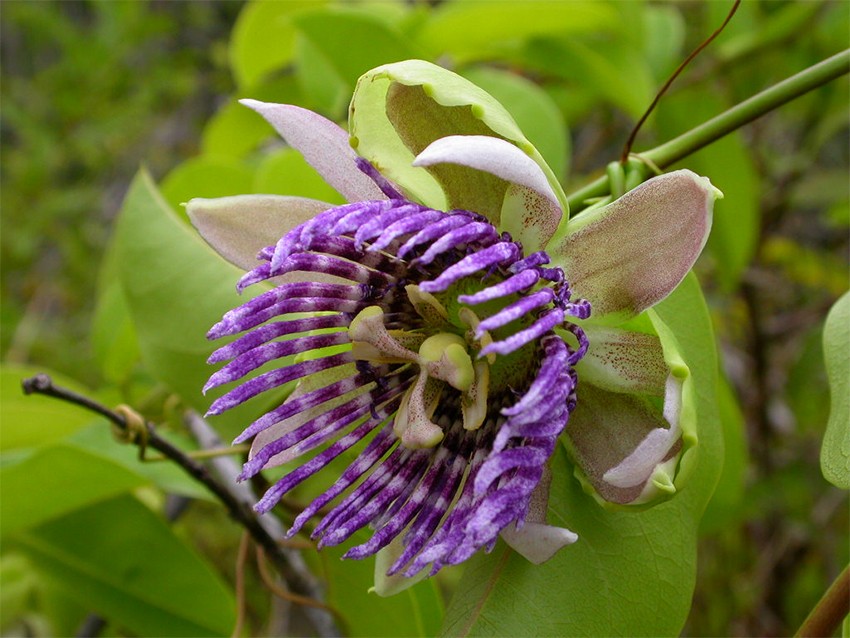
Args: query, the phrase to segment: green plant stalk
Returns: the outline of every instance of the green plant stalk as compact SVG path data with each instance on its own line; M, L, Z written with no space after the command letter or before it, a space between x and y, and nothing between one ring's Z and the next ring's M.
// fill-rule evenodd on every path
M822 61L770 87L691 130L659 146L633 157L629 166L642 170L646 176L651 165L663 169L788 102L850 72L850 48ZM571 210L580 210L586 200L607 195L610 191L609 178L605 175L567 196Z
M846 567L832 584L824 595L817 603L799 629L795 636L802 638L821 636L833 636L850 610L850 567Z

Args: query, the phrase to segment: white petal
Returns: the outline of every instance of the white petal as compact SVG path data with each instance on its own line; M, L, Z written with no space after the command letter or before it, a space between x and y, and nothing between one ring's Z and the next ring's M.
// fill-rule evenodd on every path
M578 539L578 535L567 529L539 523L526 523L519 531L513 523L501 531L502 538L516 551L533 564L540 564L548 560L559 550L565 546L573 543Z
M459 135L440 138L429 145L414 159L413 166L426 167L444 163L461 165L486 172L508 182L499 227L509 232L526 247L526 252L532 252L543 247L555 231L562 217L562 212L555 193L540 166L514 144L500 138L489 136L463 136Z
M257 255L261 249L274 244L287 232L296 226L311 219L319 213L330 208L330 204L305 198L273 195L241 195L212 199L195 198L188 203L186 209L191 222L211 247L227 260L245 270L250 270L258 266Z
M382 200L387 198L370 178L357 168L355 162L357 155L350 145L348 133L335 123L309 110L295 106L261 102L244 98L240 103L254 110L264 117L287 143L301 153L309 164L335 189L350 202L370 200Z

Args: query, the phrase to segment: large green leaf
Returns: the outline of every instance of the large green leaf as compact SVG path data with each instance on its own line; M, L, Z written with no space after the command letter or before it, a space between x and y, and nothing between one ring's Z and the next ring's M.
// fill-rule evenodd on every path
M177 166L162 180L161 193L168 203L176 209L194 197L212 198L250 193L253 176L252 171L240 161L232 157L220 156L199 156L190 159Z
M170 460L154 460L161 456L155 450L147 449L146 460L139 460L138 449L135 445L118 444L105 423L98 423L87 428L83 428L67 438L63 443L71 448L80 450L99 458L108 460L135 474L143 480L152 483L168 494L177 494L204 500L215 500L211 493L200 483L190 476L185 471ZM193 442L176 437L174 433L164 432L160 429L159 434L181 449L193 449Z
M100 286L91 329L91 336L94 356L105 379L110 382L119 385L127 380L139 359L139 351L138 340L120 282L115 278Z
M824 352L828 379L830 384L831 402L830 415L821 451L821 468L825 478L835 485L844 489L850 489L850 357L850 293L845 293L835 304L827 317L824 329Z
M443 603L436 583L432 578L421 582L395 596L384 598L368 591L374 584L375 559L341 561L341 556L350 545L368 540L369 535L362 531L354 535L352 541L341 547L323 548L322 553L327 555L325 562L328 579L328 602L338 610L346 620L346 632L348 636L388 637L427 637L437 635L443 615Z
M290 148L283 148L264 157L257 168L250 192L305 197L333 204L345 204L344 198L325 182L317 172L311 167L300 153Z
M717 401L720 423L723 433L724 453L722 471L716 487L700 525L700 533L710 533L720 531L737 522L741 514L744 496L746 473L748 465L748 453L745 428L746 424L738 400L730 383L723 373L719 372L717 391Z
M7 451L12 449L36 446L59 440L92 422L92 415L72 404L41 396L27 396L22 393L21 381L40 372L49 373L56 383L68 388L85 394L87 390L74 381L56 373L42 368L4 364L0 370L0 421L2 425L0 440L0 450Z
M0 557L0 628L5 634L8 630L10 622L31 610L31 599L38 585L38 577L33 571L25 556L18 553L6 553Z
M319 9L301 14L292 21L300 33L314 45L313 53L321 57L334 73L347 87L349 94L360 75L377 65L418 57L417 51L401 34L372 12L362 11L352 7L336 7Z
M473 558L448 610L443 632L447 636L490 635L510 636L523 635L579 636L584 635L677 635L686 621L696 576L696 541L698 524L720 474L722 444L717 412L715 387L717 364L709 317L696 280L690 275L671 296L654 309L674 332L696 384L699 445L693 473L681 492L663 504L641 511L602 509L574 480L565 451L559 448L553 459L553 480L548 521L576 531L580 539L543 565L533 566L500 542L492 554Z
M55 445L41 449L23 461L0 470L0 480L3 486L3 497L0 501L0 532L4 535L31 527L97 501L101 501L146 483L146 479L103 457L91 454L82 449L61 445Z
M609 25L616 20L616 14L610 5L600 2L552 2L538 3L508 2L500 3L478 2L447 2L438 7L431 15L416 36L417 41L428 47L437 55L447 54L458 60L488 59L496 52L508 45L539 36L556 34L565 37L570 37L578 33L591 32Z
M287 65L293 59L296 33L291 21L293 16L307 9L312 9L321 4L323 0L290 0L283 2L272 0L254 0L242 9L233 30L229 51L230 63L239 86L243 88L252 86L269 73Z
M111 621L117 626L139 635L156 636L195 636L228 635L234 623L234 601L213 570L173 533L163 520L130 495L124 495L74 512L15 537L13 542L22 548L35 566L70 596Z
M114 241L120 258L120 279L137 332L143 361L153 375L195 408L205 412L212 398L202 396L201 390L211 371L205 362L214 347L205 337L206 331L228 310L256 294L248 290L240 299L235 292L235 284L242 273L219 257L187 224L183 223L163 199L148 174L142 170L132 182L116 226ZM243 424L248 422L249 413L237 408L216 420L216 424Z
M592 90L606 101L622 110L636 120L640 117L652 100L656 88L648 62L637 55L633 46L619 34L617 38L589 40L571 39L550 39L531 41L523 52L526 63L539 70L574 83L583 90Z

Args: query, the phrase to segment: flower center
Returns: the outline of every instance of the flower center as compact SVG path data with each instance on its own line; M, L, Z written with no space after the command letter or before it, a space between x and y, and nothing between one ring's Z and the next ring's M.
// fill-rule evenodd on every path
M464 430L476 430L485 422L490 375L490 364L495 358L492 354L473 363L473 357L486 345L493 341L485 331L482 339L476 339L474 331L479 322L472 311L467 308L461 310L460 319L466 322L468 330L462 336L449 321L447 311L435 296L421 290L418 286L411 284L405 287L409 301L422 321L422 327L411 330L387 330L384 324L384 311L378 306L369 306L358 313L348 328L353 357L374 364L410 364L418 367L418 375L415 382L405 393L392 427L404 446L413 450L436 446L444 437L443 429L431 419L444 393L453 390L460 394Z
M542 251L524 258L520 246L477 215L461 211L450 213L426 210L418 214L429 221L411 232L410 219L398 214L411 206L407 203L388 213L385 225L370 221L376 228L368 235L359 230L353 235L360 254L384 254L399 266L399 280L387 287L373 305L363 307L347 327L354 359L372 366L390 365L413 376L393 420L393 431L407 449L433 448L440 443L454 422L442 423L437 409L443 404L459 405L463 431L476 431L502 406L488 401L491 394L512 396L511 388L527 386L527 378L537 367L536 339L565 323L567 315L586 316L589 307L569 303L569 288L560 269L542 268L550 259ZM401 324L391 318L401 313L407 317Z

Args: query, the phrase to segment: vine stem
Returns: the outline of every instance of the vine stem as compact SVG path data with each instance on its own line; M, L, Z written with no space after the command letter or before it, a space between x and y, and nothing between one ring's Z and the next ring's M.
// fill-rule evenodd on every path
M850 48L822 61L778 83L725 111L712 119L661 145L635 156L637 161L663 169L790 101L850 72ZM567 197L571 210L580 210L585 200L609 194L610 188L608 175L604 175Z
M205 486L224 504L232 518L241 525L267 554L293 591L307 598L319 598L321 593L314 576L304 569L296 568L264 524L245 501L234 494L211 474L206 467L188 456L181 450L156 433L154 424L124 410L114 411L92 399L55 384L48 374L39 374L21 381L24 394L40 394L68 402L85 408L107 418L127 441L135 444L142 449L146 446L157 450L178 465L193 478ZM329 613L323 610L312 610L320 613L322 617L311 617L314 627L320 636L327 637L341 635Z
M795 636L803 638L826 636L833 636L843 620L850 612L850 565L843 570L818 602L800 627Z

